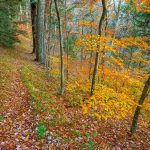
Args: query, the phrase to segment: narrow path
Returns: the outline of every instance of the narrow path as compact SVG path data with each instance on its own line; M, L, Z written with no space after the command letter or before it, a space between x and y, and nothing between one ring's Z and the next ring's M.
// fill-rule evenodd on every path
M15 69L13 70L12 71L12 80L11 84L8 89L8 93L9 98L3 109L3 114L5 117L0 124L0 150L1 148L8 149L18 149L16 150L23 149L33 149L35 145L35 141L34 137L35 133L35 128L36 126L34 116L32 115L32 111L29 105L29 96L27 90L24 86L21 80L19 70L21 66L20 61L18 60L14 60L13 63Z

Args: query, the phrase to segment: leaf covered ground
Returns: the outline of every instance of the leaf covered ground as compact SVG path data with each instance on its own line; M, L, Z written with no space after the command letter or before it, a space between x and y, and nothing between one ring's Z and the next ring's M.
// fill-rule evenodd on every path
M114 118L99 121L95 118L83 113L82 107L72 100L78 99L80 104L80 98L87 95L81 95L75 91L65 93L65 97L58 96L57 91L59 83L56 77L48 77L44 67L34 61L34 56L29 53L30 47L26 38L26 43L23 43L14 49L10 49L0 48L1 53L0 58L0 109L0 149L43 149L43 150L47 149L78 150L87 149L91 150L93 149L97 150L104 149L133 149L146 150L150 149L150 131L149 120L141 114L139 121L139 126L136 134L132 138L128 134L131 123L132 115L129 114L126 118L118 120ZM69 92L69 85L68 90Z

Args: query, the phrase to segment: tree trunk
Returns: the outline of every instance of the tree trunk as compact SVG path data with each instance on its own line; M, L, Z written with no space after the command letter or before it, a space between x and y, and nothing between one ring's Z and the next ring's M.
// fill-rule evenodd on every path
M22 31L23 27L22 25L23 23L23 11L21 3L20 6L20 17L21 29Z
M57 0L54 0L55 4L55 7L57 15L58 20L59 34L60 49L60 55L61 67L60 71L61 69L61 78L60 89L60 93L58 94L63 95L64 93L64 55L63 46L62 42L63 44L62 40L62 36L61 23L60 16L57 4Z
M94 89L95 89L96 79L98 67L99 59L99 53L97 50L95 58L95 63L94 68L92 81L91 88L91 93L89 94L93 95ZM105 18L106 12L106 7L105 0L102 0L102 4L103 10L102 15L100 19L99 24L98 35L102 36L101 35L102 25ZM97 48L99 51L100 46L101 45L96 46L99 48Z
M30 4L31 2L31 16L32 30L32 37L33 45L33 49L32 53L35 53L36 51L36 35L37 37L36 30L36 16L37 18L36 14L37 10L35 1L34 3L33 0L31 0Z
M51 42L50 44L51 40L51 12L52 4L52 0L50 0L46 8L46 9L45 13L47 26L46 27L46 34L47 32L46 37L46 42L47 40L46 47L46 66L47 70L49 70L51 66L50 65L51 61L50 58L51 60L50 55L50 46Z
M90 57L89 70L89 80L91 80L91 76L92 66L92 61L93 55L93 51L91 51Z
M69 46L68 39L69 33L68 31L67 38L67 46L66 44L67 48L67 72L66 75L68 81L69 78Z
M37 35L38 33L37 38L37 50L38 52L37 51L38 56L37 54L38 58L37 59L40 63L45 64L45 39L44 41L45 37L45 0L38 0L38 11L37 15L38 13L37 20Z
M149 77L145 84L144 88L142 92L142 94L139 101L138 106L136 108L133 119L130 131L131 132L131 136L132 135L136 132L138 120L139 114L140 116L140 111L145 99L148 95L148 93L150 85L150 74Z
M26 30L28 30L29 26L29 10L30 4L30 0L27 0L26 3Z
M83 48L81 48L81 70L82 68L83 58L84 52ZM84 29L82 25L82 36L84 33Z

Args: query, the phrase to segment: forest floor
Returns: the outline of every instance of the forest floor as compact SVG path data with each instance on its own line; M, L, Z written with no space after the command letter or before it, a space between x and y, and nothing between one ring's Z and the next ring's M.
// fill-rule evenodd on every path
M131 122L131 118L120 120L112 120L99 122L91 118L87 115L83 115L82 110L80 106L73 106L63 97L57 95L58 81L52 77L48 78L46 74L47 74L43 66L34 61L34 55L30 54L31 48L29 39L24 39L23 43L18 45L15 49L0 48L0 88L0 149L13 149L22 150L41 149L45 150L47 149L51 150L55 149L68 150L93 149L97 150L104 149L114 149L118 150L121 149L150 150L150 127L146 121L141 118L139 128L136 135L129 137L128 133Z

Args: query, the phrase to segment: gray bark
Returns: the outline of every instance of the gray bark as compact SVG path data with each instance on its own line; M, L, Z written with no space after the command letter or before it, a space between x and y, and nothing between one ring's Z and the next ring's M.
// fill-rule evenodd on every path
M51 61L49 55L50 57L50 51L51 47L50 49L51 39L51 19L52 15L51 17L52 9L52 0L50 0L49 3L49 5L48 5L45 16L46 16L46 14L48 14L46 18L47 26L47 35L46 40L47 40L46 55L48 56L46 62L47 60L47 64L46 65L48 69L51 69Z
M38 13L37 20L37 35L38 33L37 40L37 44L38 56L37 60L43 64L45 64L45 39L44 41L45 37L45 0L38 0L38 11L37 15Z

